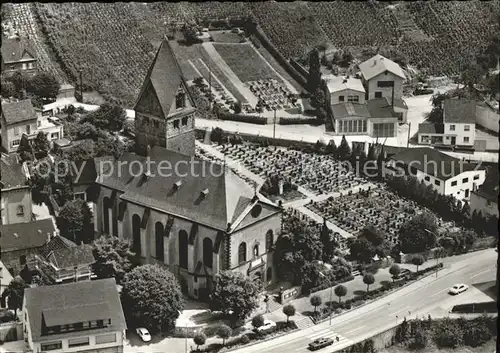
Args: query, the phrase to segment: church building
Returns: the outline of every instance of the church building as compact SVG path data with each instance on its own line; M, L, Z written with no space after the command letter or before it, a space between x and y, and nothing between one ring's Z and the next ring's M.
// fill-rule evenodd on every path
M190 296L201 300L206 299L212 289L214 276L221 270L239 271L264 286L270 283L275 275L272 265L273 246L281 228L282 209L263 197L225 166L195 158L195 129L194 122L196 110L169 41L164 39L146 76L135 107L136 143L137 153L125 153L118 159L100 159L96 163L104 163L97 181L99 192L94 208L94 224L97 232L131 240L134 252L140 255L143 263L158 264L166 268L176 275L184 292ZM171 166L171 170L160 170L159 164Z

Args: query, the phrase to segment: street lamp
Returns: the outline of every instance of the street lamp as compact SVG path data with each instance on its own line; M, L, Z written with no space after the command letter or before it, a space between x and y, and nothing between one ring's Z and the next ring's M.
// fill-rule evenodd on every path
M437 251L436 254L436 279L438 276L438 268L437 266L439 262L439 259L440 251ZM434 235L437 239L437 235L429 230L427 229L423 229L427 232Z
M330 303L329 307L330 307L329 320L329 324L331 327L332 319L332 313L333 295L333 287L330 278L326 276L321 272L319 272L320 276L328 279L329 284L330 288Z

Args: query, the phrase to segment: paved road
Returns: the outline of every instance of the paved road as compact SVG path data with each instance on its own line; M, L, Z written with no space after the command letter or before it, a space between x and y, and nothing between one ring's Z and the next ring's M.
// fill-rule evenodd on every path
M448 268L441 271L437 277L429 276L403 289L354 311L349 312L334 319L331 327L328 321L307 329L266 342L234 351L239 353L286 352L309 352L306 345L316 338L321 337L339 337L339 342L328 348L321 350L329 353L334 349L340 349L346 347L355 340L371 336L388 328L405 317L426 316L430 314L434 317L447 315L448 311L454 305L472 300L486 301L486 295L474 286L486 282L495 280L496 268L492 264L496 262L497 254L493 249L467 255L464 260L450 264ZM449 295L446 290L454 284L462 282L467 283L470 287L469 291L454 297Z

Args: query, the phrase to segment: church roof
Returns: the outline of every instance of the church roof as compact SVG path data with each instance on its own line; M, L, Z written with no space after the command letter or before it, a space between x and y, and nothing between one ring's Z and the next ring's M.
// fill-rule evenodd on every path
M145 173L139 174L138 170L147 171L148 159L132 153L126 153L119 159L114 161L113 174L107 173L97 178L97 183L113 189L119 189L125 193L120 196L123 200L179 217L213 228L226 231L229 223L233 223L234 228L239 217L253 201L254 190L233 172L219 164L184 155L155 145L150 151L149 158L151 169L149 175ZM132 161L139 161L132 164L138 167L130 174L130 166ZM279 207L268 205L277 212ZM118 170L119 163L123 166Z
M176 57L169 43L168 39L165 38L162 42L150 67L143 82L138 98L135 105L134 111L150 84L155 92L165 117L169 115L170 108L174 101L175 94L183 81L182 73Z

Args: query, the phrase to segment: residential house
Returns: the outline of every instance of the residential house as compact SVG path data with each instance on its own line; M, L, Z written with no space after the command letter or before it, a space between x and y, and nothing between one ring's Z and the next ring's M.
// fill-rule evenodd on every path
M32 352L63 352L122 353L125 336L126 324L115 280L111 279L103 279L99 280L64 284L53 286L43 286L25 289L23 305L25 342Z
M364 104L351 102L335 104L331 106L333 117L333 123L336 133L342 135L368 135L374 137L395 137L397 133L398 123L398 116L386 98L368 100Z
M476 106L476 125L479 125L486 129L494 132L499 133L500 117L499 107L499 103L494 101L489 101L485 102L478 102Z
M381 98L387 98L398 114L400 122L405 123L407 119L407 112L408 108L402 98L403 94L403 84L406 79L404 72L398 64L378 54L358 65L361 72L362 80L366 93L366 100Z
M30 267L46 276L54 283L59 283L72 282L92 279L94 276L92 270L92 266L96 261L93 255L92 246L84 244L78 245L63 237L59 236L55 236L41 248L30 264Z
M34 139L39 132L45 133L49 141L56 140L63 137L63 125L48 118L43 116L41 111L34 108L30 99L20 101L16 100L2 100L2 116L1 127L2 145L8 153L17 151L23 135L27 135L29 140Z
M472 190L484 183L485 179L485 170L478 164L467 163L431 148L423 147L425 148L409 148L392 156L387 163L385 171L389 174L393 174L397 173L399 176L407 174L414 176L419 181L430 186L440 194L445 195L451 195L460 200L469 200Z
M480 214L484 217L493 216L499 217L498 203L499 191L499 180L498 169L491 169L489 173L487 173L485 182L477 188L473 189L471 194L470 203L471 213L475 211Z
M164 40L145 79L145 83L136 107L137 145L139 149L138 153L124 153L117 161L113 158L99 160L97 183L100 189L94 207L94 219L95 231L131 240L135 252L140 255L142 262L157 264L170 270L179 280L183 291L194 298L205 299L212 290L214 277L220 270L234 270L244 274L261 285L267 285L274 277L272 256L274 243L281 228L281 209L260 195L235 174L220 164L199 160L194 157L194 122L191 115L195 108L185 106L186 96L178 90L184 81L168 41ZM163 126L155 131L161 146L140 146L150 142L151 133L144 128L144 124ZM164 165L166 160L174 169L167 170L158 167L152 171L151 166Z
M329 104L331 105L350 102L355 103L364 104L365 100L365 88L364 88L361 80L347 76L347 77L336 76L332 75L327 75L323 77L325 81L329 97L327 97Z
M72 182L73 194L75 199L80 199L86 201L95 201L95 190L96 192L95 183L97 176L97 172L96 167L98 167L98 163L96 163L99 159L95 160L81 161L74 161L74 168L72 167L70 171Z
M35 74L37 70L37 58L36 53L28 39L17 37L11 38L2 38L1 49L1 54L2 58L1 69L2 74L10 75L19 70L20 70L24 73L31 75Z
M8 155L2 154L0 163L1 171L1 177L0 181L1 191L1 224L23 223L33 221L31 190L28 184L28 172L25 165L20 163L16 155Z
M1 308L2 308L6 307L5 298L3 295L4 292L9 285L10 283L13 279L13 277L3 263L0 260L0 288Z
M51 237L55 235L56 230L53 221L50 217L49 219L38 220L27 223L20 223L0 225L0 229L1 235L0 239L1 255L2 261L9 271L14 276L18 275L28 262L32 260L42 246L49 241Z
M477 102L473 100L463 99L446 99L443 103L443 124L434 124L427 122L419 124L418 138L419 144L438 145L447 146L474 148L475 138L476 107Z

